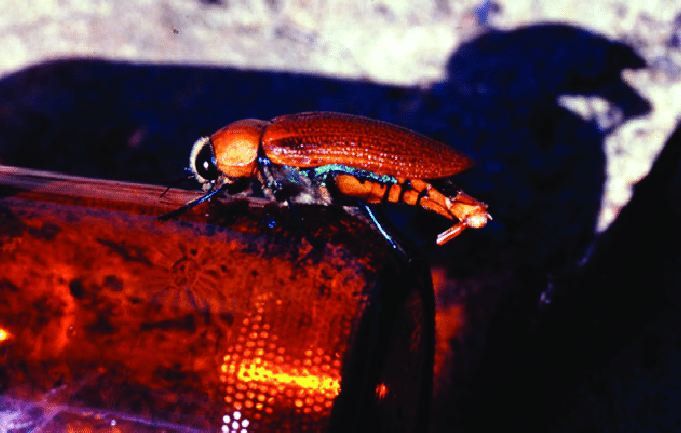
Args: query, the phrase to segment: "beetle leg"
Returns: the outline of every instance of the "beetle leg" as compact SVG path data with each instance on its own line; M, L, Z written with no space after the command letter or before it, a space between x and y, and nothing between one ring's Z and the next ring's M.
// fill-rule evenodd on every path
M205 194L193 200L185 205L171 211L161 216L157 217L157 220L162 221L170 220L179 216L183 214L190 209L206 201L216 194L222 190L222 186L215 186L209 191Z
M362 199L364 202L372 204L377 204L382 202L386 193L392 194L392 187L389 191L388 188L397 185L383 184L379 182L371 180L361 180L354 176L342 174L335 176L336 185L339 191L345 195Z
M420 193L413 202L408 204L418 205L436 212L450 219L456 218L460 221L438 236L436 242L438 245L442 245L460 234L466 228L482 228L491 217L487 211L487 205L466 194L462 190L454 197L448 197L439 192L427 182L417 179L410 180L410 186Z
M438 191L429 183L419 179L396 178L398 183L386 184L372 180L361 180L351 175L336 175L336 184L340 192L346 195L359 198L370 204L386 201L394 203L402 203L422 207L437 213L451 220L455 219L459 221L449 229L439 235L436 241L438 245L442 245L457 236L466 228L482 228L491 217L487 212L487 205L460 191L455 197L448 197Z
M399 252L402 256L406 256L407 254L405 249L396 238L396 237L389 232L384 226L376 214L371 208L368 204L363 204L363 206L365 213L373 223L378 230L381 234L395 250Z
M260 180L263 186L263 194L270 199L277 202L281 202L282 200L280 192L283 190L282 184L276 179L272 172L272 165L270 159L262 155L258 160L257 168L255 176ZM288 203L288 197L285 197L286 202Z

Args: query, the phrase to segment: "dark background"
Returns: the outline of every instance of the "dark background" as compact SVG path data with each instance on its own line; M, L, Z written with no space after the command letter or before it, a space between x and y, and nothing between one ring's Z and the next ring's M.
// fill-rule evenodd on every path
M630 48L575 27L545 24L512 31L491 31L461 46L449 59L447 79L427 89L409 88L301 74L239 70L230 68L144 65L93 59L64 59L37 65L4 77L0 82L0 163L110 179L163 183L184 173L192 141L236 120L247 118L269 119L282 114L319 109L359 114L402 125L449 144L474 158L477 166L453 180L469 194L489 204L494 220L483 230L467 233L443 248L424 250L432 264L446 267L449 278L478 281L477 290L464 296L469 316L481 318L464 339L450 342L452 351L469 360L450 372L454 386L434 401L433 427L437 431L489 431L493 429L536 431L674 430L681 427L678 292L681 257L678 250L679 155L671 138L646 187L637 188L635 198L608 232L596 241L594 230L606 173L603 143L607 132L557 104L559 94L600 96L623 111L623 122L650 111L650 105L619 78L623 69L642 69L646 63ZM447 227L447 222L419 210L390 207L394 222L420 245Z

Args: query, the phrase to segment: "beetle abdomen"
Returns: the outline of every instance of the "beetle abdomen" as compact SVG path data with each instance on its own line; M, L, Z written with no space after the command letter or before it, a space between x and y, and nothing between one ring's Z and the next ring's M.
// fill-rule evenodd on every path
M419 179L433 179L451 176L472 166L473 162L471 158L439 142L402 127L360 116L330 112L308 112L281 116L277 117L266 127L261 140L264 152L273 163L298 167L315 167L332 164L338 164L371 171L381 174Z

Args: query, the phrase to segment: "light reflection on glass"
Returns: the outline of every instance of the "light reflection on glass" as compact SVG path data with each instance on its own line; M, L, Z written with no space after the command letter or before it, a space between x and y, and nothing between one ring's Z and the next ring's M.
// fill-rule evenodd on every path
M247 427L250 423L248 419L241 420L242 416L241 412L237 410L232 413L231 416L228 414L223 415L223 424L221 428L222 432L229 433L248 433Z
M335 398L338 394L340 390L340 384L338 379L324 374L313 374L308 370L304 368L303 369L289 368L290 373L285 371L285 368L280 367L275 370L265 366L261 367L253 364L247 364L243 363L237 373L237 378L242 381L247 382L261 382L268 383L275 386L281 385L298 387L321 394L329 398Z
M388 389L386 385L382 383L378 385L377 384L376 392L376 396L380 399L384 399L388 392Z
M227 410L235 410L232 414L223 416L223 431L239 433L258 429L261 424L281 423L285 425L293 414L309 415L319 420L329 416L334 401L340 392L341 353L328 353L327 349L317 346L281 346L282 342L267 323L263 323L263 316L258 314L253 317L243 319L242 327L233 344L226 348L220 368L220 380L223 384L224 398Z

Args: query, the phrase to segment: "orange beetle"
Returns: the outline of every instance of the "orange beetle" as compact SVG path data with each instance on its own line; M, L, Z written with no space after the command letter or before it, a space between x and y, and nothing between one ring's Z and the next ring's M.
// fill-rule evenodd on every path
M469 157L439 142L402 127L360 116L330 112L308 112L276 117L272 121L251 120L237 121L219 130L210 137L203 137L196 141L190 154L190 166L197 180L203 184L207 194L184 207L178 212L206 200L235 179L243 177L260 180L265 193L276 199L276 194L288 185L308 185L296 192L314 196L309 201L331 204L328 186L346 196L356 198L368 204L387 202L419 205L457 222L437 237L437 244L442 245L458 235L467 227L482 228L491 218L487 211L487 205L460 191L456 196L445 196L425 180L449 177L473 166L473 161ZM326 184L332 179L333 185Z

